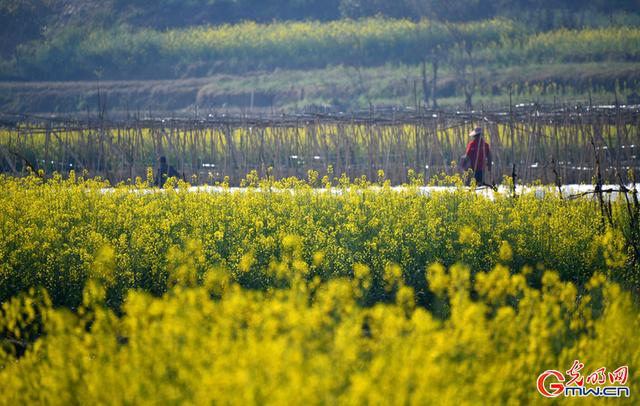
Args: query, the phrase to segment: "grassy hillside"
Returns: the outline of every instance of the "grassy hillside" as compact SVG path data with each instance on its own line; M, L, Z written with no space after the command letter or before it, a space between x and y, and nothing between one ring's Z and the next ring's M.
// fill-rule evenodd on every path
M574 101L625 102L628 96L639 92L637 66L640 62L640 26L634 22L633 13L625 12L626 20L611 16L609 24L596 24L597 19L585 19L582 26L554 21L552 30L539 29L537 23L524 24L521 17L512 20L500 18L461 22L425 18L425 14L415 14L411 18L393 19L381 16L358 19L333 19L260 23L249 21L236 24L208 25L190 19L180 26L160 24L151 14L138 12L144 0L127 7L116 0L98 6L92 2L67 2L54 19L40 18L50 24L41 37L29 40L10 39L15 48L0 60L0 106L7 111L77 111L105 106L120 110L182 110L190 108L233 108L294 109L318 105L345 109L369 107L382 104L473 107L479 105L561 100ZM104 17L108 7L119 11L111 17ZM167 7L187 8L167 0ZM217 2L194 2L190 7L201 3L207 7Z
M216 27L200 27L168 31L138 30L125 26L87 33L71 30L52 39L21 46L13 59L5 60L0 67L1 76L45 80L95 79L98 75L104 79L164 79L278 69L308 69L339 65L358 66L377 66L387 63L413 64L425 61L451 67L463 75L471 66L494 67L565 62L585 62L640 61L640 28L616 27L603 29L561 30L530 35L507 20L494 20L465 24L444 24L423 20L419 22L374 18L356 21L344 20L326 23L312 22L291 22L262 25L250 22Z
M638 89L637 65L640 61L640 28L618 27L529 33L507 20L452 24L423 20L418 22L372 18L327 22L290 22L261 25L251 22L235 25L197 27L164 31L138 30L124 26L106 30L95 30L87 34L71 30L50 40L31 43L20 47L16 57L0 62L0 75L6 78L53 81L85 79L86 83L44 84L3 84L0 88L0 103L8 111L75 111L99 106L97 95L100 82L109 108L124 110L146 109L171 110L199 107L282 108L292 109L312 105L329 105L341 109L368 107L380 104L463 106L469 108L480 103L503 104L508 100L536 101L571 100L598 97L604 102L621 101Z

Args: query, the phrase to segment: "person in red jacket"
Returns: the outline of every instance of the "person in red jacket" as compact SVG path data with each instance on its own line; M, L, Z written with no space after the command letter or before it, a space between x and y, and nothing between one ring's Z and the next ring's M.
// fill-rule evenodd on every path
M483 135L482 128L476 127L469 135L472 139L467 146L465 157L470 169L473 169L475 179L478 186L485 185L483 178L486 163L487 170L491 171L492 159L489 144L484 140Z

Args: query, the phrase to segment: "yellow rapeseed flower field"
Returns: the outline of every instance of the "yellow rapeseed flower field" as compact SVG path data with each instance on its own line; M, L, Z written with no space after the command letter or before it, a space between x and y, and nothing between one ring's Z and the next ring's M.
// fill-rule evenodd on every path
M630 250L627 207L621 201L612 203L613 226L601 224L598 205L590 199L562 200L550 190L542 197L534 195L483 197L463 188L424 197L413 188L395 192L386 183L376 189L366 182L342 184L324 193L299 180L248 179L246 192L189 192L185 183L169 181L164 189L154 189L144 182L112 188L98 179L55 177L45 181L34 175L24 178L0 177L0 404L515 404L547 402L536 390L536 378L547 369L566 371L575 359L585 363L585 373L606 365L607 371L628 365L631 396L615 402L632 404L640 387L640 318L637 305L639 268Z

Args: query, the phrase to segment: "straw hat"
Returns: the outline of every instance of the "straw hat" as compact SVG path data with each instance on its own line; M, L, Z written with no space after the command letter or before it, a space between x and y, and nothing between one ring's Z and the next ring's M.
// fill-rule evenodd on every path
M477 136L482 135L482 128L480 127L475 127L474 130L469 133L470 138L471 137L473 137Z

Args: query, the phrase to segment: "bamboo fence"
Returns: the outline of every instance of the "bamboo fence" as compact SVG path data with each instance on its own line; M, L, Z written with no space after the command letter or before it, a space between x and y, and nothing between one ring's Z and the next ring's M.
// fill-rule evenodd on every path
M465 151L469 132L476 126L482 126L492 149L494 164L490 181L497 183L505 176L517 175L519 182L568 183L592 183L597 156L605 180L617 182L620 176L639 178L640 113L638 109L619 106L558 108L535 106L523 106L506 111L462 112L399 110L392 109L350 113L255 116L237 115L208 115L204 117L150 117L114 116L60 117L0 114L0 172L17 176L25 175L31 169L50 177L55 172L66 174L71 170L108 179L113 183L147 177L148 167L156 168L159 156L163 156L189 181L195 184L214 183L228 176L231 184L237 184L253 169L261 176L306 178L308 170L315 170L323 177L332 170L335 177L345 174L352 179L363 176L376 181L380 169L393 184L406 183L410 169L428 179L437 174L453 174L460 170L453 165Z

